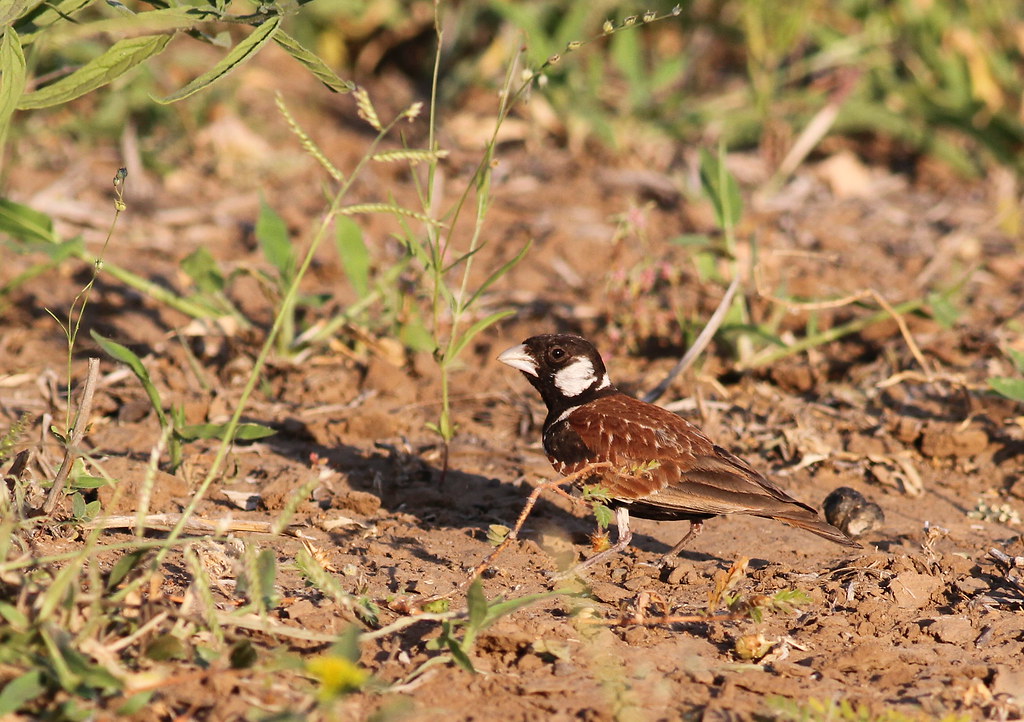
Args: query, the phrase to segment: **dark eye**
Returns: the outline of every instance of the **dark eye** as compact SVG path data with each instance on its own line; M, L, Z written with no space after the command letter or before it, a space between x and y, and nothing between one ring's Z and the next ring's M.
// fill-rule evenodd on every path
M560 347L553 347L549 352L549 358L553 361L561 361L567 355L565 350Z

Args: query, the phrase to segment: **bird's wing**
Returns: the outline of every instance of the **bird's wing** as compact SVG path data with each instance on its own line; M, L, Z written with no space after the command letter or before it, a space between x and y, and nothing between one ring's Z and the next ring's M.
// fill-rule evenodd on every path
M586 458L559 470L567 475L593 462L609 462L613 468L602 472L601 483L613 498L628 502L642 499L647 504L687 513L709 514L750 513L769 516L779 514L803 516L805 510L817 515L812 509L794 499L739 458L713 443L697 428L672 412L621 394L595 400L567 417L566 422L589 452Z

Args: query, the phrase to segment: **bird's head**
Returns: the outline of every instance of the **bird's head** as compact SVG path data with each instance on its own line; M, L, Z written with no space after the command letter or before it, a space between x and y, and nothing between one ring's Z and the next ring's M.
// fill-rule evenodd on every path
M562 409L584 403L605 393L613 388L600 355L592 343L581 337L567 334L548 334L531 337L521 344L508 349L498 356L498 360L521 371L532 385L539 391L549 410Z

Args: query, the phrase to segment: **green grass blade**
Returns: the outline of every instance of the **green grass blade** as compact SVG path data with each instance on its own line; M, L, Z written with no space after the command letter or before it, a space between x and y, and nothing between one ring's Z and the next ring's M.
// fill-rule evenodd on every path
M143 386L158 417L161 428L167 428L168 421L162 406L161 398L147 370L138 356L126 346L100 336L95 330L91 330L90 334L96 343L110 356L116 360L128 365Z
M467 329L452 345L448 354L446 354L446 360L452 360L457 357L466 345L479 333L500 320L516 313L510 309L499 311L479 320Z
M229 424L197 424L184 426L177 429L177 435L184 440L208 439L215 439L224 440L228 429ZM236 426L235 440L251 441L268 437L278 433L274 429L260 424L252 423L243 423Z
M26 79L26 63L20 40L15 30L11 27L6 27L0 40L0 68L3 74L3 81L0 85L0 148L5 141L11 118L25 89Z
M225 287L225 280L212 255L206 247L202 246L182 260L180 265L182 270L191 278L200 292L209 294L223 291Z
M502 277L522 260L529 251L532 246L532 241L528 241L519 252L518 254L493 272L480 286L473 294L469 301L464 305L464 309L471 307L477 300L491 285Z
M488 606L486 616L482 623L481 629L486 629L502 617L530 604L547 599L562 595L564 592L555 590L551 591L527 595L506 600L496 601L492 603Z
M724 146L720 148L715 156L703 147L700 152L701 161L700 174L702 186L713 205L718 225L725 230L733 228L739 223L742 215L742 200L737 182L726 168Z
M295 257L287 225L277 212L262 199L260 211L255 228L255 235L267 259L277 270L281 279L290 279L295 265Z
M280 31L274 35L274 40L294 58L303 65L322 83L331 91L339 93L348 93L355 89L355 84L350 81L343 80L321 59L303 46L295 39L283 31Z
M66 103L107 84L145 60L163 51L173 35L151 35L118 41L101 55L67 76L39 90L22 96L17 107L22 110L44 108Z
M79 253L84 249L81 239L76 239L50 247L49 260L34 264L17 275L9 281L0 286L0 299L23 284L57 266L66 259Z
M369 252L364 240L362 230L355 221L348 217L340 216L335 219L335 237L338 254L344 270L357 295L361 299L366 297L369 292L370 282L370 259Z
M1009 399L1019 402L1024 402L1024 379L1020 379L1003 377L995 377L987 380L990 387L999 394Z
M26 242L41 242L47 244L56 244L58 240L53 228L53 221L49 216L33 209L28 206L11 201L5 198L0 198L0 231L9 234L12 238Z
M46 688L42 682L41 670L33 669L7 683L0 694L0 717L15 713L26 703L34 699L44 692Z
M219 62L210 70L193 80L177 91L163 98L154 98L158 103L169 104L186 98L205 88L229 74L241 64L247 60L272 38L281 23L281 18L278 16L264 23L255 29L250 35L240 42Z
M473 630L479 630L482 626L487 616L488 610L488 606L487 601L482 589L482 582L478 576L473 581L467 591L468 617L468 627Z

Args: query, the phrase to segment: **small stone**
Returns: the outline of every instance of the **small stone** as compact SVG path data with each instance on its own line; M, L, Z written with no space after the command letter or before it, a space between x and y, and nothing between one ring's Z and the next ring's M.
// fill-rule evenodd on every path
M926 631L932 634L938 641L950 644L962 645L972 642L978 635L969 619L962 616L944 616L931 620L926 620Z
M666 583L673 585L678 585L684 582L690 571L688 567L681 565L673 568L669 573L666 579Z

